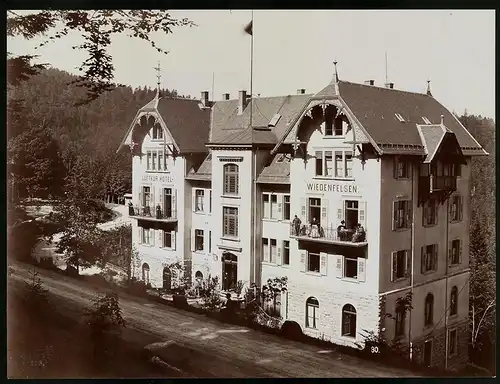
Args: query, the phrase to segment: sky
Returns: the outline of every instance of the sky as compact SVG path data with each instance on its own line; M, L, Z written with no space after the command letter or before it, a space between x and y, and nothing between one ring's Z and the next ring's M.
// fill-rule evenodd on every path
M305 88L307 93L317 93L332 80L334 59L338 62L338 73L341 80L361 83L369 79L375 80L375 85L384 85L386 76L386 51L388 78L395 88L415 92L425 92L429 78L433 96L449 109L461 115L466 108L468 113L495 118L495 10L408 10L404 11L360 10L255 10L253 23L254 45L253 94L263 96L295 94L298 89ZM196 23L196 27L175 29L168 35L157 33L152 36L161 48L170 52L166 55L159 53L146 42L121 35L114 38L109 51L113 58L116 82L136 87L145 86L156 87L157 77L154 68L160 62L162 87L177 90L179 94L199 98L201 91L210 91L211 100L222 100L222 93L230 93L231 98L236 98L239 90L250 90L250 64L251 38L242 29L252 18L250 10L174 10L171 16L188 18ZM42 39L7 38L7 50L14 54L39 54L38 62L46 62L59 69L78 74L77 68L87 57L86 52L70 49L83 39L74 32L62 39L38 49L33 49Z

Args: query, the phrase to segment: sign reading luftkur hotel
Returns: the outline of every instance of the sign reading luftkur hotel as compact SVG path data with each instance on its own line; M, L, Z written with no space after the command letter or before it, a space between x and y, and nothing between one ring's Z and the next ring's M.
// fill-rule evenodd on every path
M149 174L142 176L142 181L145 182L159 182L157 181L164 183L173 183L173 177L170 175L160 175L162 176L154 175L147 175Z

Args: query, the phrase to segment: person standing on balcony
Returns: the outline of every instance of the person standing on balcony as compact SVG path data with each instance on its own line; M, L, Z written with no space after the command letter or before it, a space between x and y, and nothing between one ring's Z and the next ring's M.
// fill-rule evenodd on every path
M318 221L317 223L316 218L313 218L312 222L311 223L310 237L315 238L316 238L320 237Z
M343 240L345 236L346 227L345 222L346 221L342 220L340 225L337 228L337 235L339 239L339 240Z
M156 217L157 219L161 219L161 208L159 203L156 208Z
M134 210L133 205L131 201L129 201L128 206L129 212L129 216L133 216L134 214Z
M365 231L363 227L362 227L360 223L358 223L356 227L356 230L353 236L352 242L361 242L365 240Z
M298 215L295 215L293 221L292 220L293 230L295 232L293 232L295 236L298 236L300 231L301 221L297 216Z

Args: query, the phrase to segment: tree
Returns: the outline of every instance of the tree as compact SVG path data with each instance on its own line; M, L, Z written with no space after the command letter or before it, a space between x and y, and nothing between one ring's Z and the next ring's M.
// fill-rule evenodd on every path
M103 268L106 263L111 263L129 270L132 254L131 256L132 244L132 230L131 225L124 225L108 231L100 231L99 236L99 241L101 252L101 261Z
M21 194L33 197L46 197L49 195L60 196L62 192L62 187L65 174L65 169L61 158L58 144L45 126L38 126L31 129L28 129L9 141L8 146L8 158L16 164L16 170L13 176L15 180L17 187Z
M74 49L83 50L88 53L88 58L80 65L79 70L84 73L76 81L77 85L87 87L87 98L80 103L87 103L95 99L104 92L114 89L113 81L114 68L109 50L112 37L118 34L126 33L129 37L138 38L147 42L160 53L169 53L158 47L151 37L154 32L162 32L169 35L175 27L194 26L194 23L185 18L181 19L174 18L165 10L46 10L25 15L21 15L9 10L7 20L7 35L12 37L19 36L29 39L49 35L39 46L43 46L50 42L63 38L73 31L80 33L84 39L84 43L71 47ZM13 57L9 63L10 73L9 83L15 83L24 79L30 72L30 67L26 68L26 60L19 59L27 56Z

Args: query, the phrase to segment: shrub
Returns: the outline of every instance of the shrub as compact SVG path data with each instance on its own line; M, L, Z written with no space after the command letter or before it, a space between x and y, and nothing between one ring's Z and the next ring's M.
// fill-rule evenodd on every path
M125 326L125 321L122 316L122 311L119 305L119 300L118 295L114 292L109 292L104 295L105 296L99 295L94 299L92 299L92 304L93 308L87 312L87 324L89 325L92 335L96 336L100 336L104 333L113 333L120 332L121 328Z
M219 285L218 276L212 277L209 275L206 281L204 281L200 290L200 296L202 299L203 304L202 305L205 310L211 311L215 311L219 310L222 306L222 302L220 289Z

